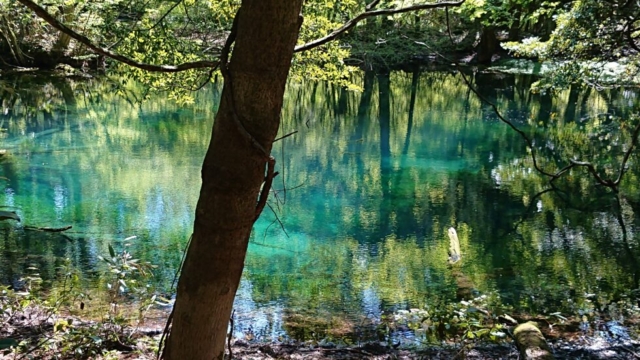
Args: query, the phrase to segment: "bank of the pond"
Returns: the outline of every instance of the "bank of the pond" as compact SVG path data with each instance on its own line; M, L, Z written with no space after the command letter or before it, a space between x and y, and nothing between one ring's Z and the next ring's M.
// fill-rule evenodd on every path
M508 345L473 344L456 344L426 348L421 350L395 349L375 343L371 343L356 347L347 347L341 348L284 344L248 344L237 340L232 346L233 353L236 359L256 360L277 359L337 360L358 359L378 359L382 360L401 359L419 359L444 360L459 359L482 360L516 360L521 359L518 349L512 344ZM594 359L625 360L638 357L640 346L638 342L616 345L602 344L597 338L592 341L588 340L551 344L554 355L557 359Z
M413 334L406 333L374 341L348 341L346 334L343 340L314 337L301 341L285 338L266 340L249 333L239 336L228 336L227 358L251 360L276 359L305 359L312 360L335 359L464 359L486 360L491 359L521 359L520 350L513 334L516 323L529 323L540 328L556 359L636 359L640 353L640 316L636 315L613 321L604 314L591 314L596 320L586 322L579 318L568 319L558 315L549 318L524 315L518 316L492 316L495 322L490 328L496 329L502 324L505 336L489 341L488 337L471 336L472 330L482 333L482 324L470 325L467 331L460 331L436 342L417 341ZM150 308L136 316L134 303L114 303L104 309L102 318L98 320L87 319L77 310L82 302L73 305L74 311L59 306L65 299L51 298L47 301L4 290L0 299L0 359L30 358L46 360L53 359L156 359L158 349L169 313L168 309ZM456 319L450 319L452 328ZM437 331L445 332L444 328Z
M157 351L162 331L162 327L154 328L119 329L111 324L107 325L76 320L72 326L69 319L49 318L46 323L35 327L33 321L39 315L31 314L21 318L23 325L14 330L20 334L21 338L13 338L15 342L23 344L18 350L6 348L6 329L0 332L0 359L10 359L27 357L45 360L52 359L131 359L148 360L157 359ZM370 342L354 345L338 345L331 343L287 342L251 342L240 339L234 339L229 341L231 353L229 357L228 346L226 359L260 360L273 359L341 360L354 359L429 359L436 360L467 359L480 360L511 359L516 360L521 358L515 343L492 344L484 342L464 341L449 341L439 345L424 346L418 349L413 349L390 345L384 342ZM578 336L565 339L556 339L549 342L551 350L556 359L591 359L626 360L640 357L640 342L632 339L615 339L603 332L595 336ZM119 333L120 337L111 336L103 339L107 332ZM23 342L26 338L31 340L31 345L25 346ZM63 329L62 323L70 325Z

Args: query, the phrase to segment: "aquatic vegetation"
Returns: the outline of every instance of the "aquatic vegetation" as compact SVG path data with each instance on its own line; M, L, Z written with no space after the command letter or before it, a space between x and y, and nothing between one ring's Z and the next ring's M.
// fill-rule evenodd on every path
M85 359L99 357L106 358L116 358L120 351L132 352L139 346L138 341L145 335L139 330L152 306L161 303L148 282L150 265L133 258L125 249L117 253L109 244L109 254L102 259L109 264L108 270L100 275L108 285L101 289L87 290L83 284L78 272L68 260L59 268L57 284L48 289L41 287L42 280L34 266L31 275L23 277L24 288L17 291L4 287L0 288L0 321L3 325L0 331L0 351L18 357L28 356L41 359L50 359L64 358Z

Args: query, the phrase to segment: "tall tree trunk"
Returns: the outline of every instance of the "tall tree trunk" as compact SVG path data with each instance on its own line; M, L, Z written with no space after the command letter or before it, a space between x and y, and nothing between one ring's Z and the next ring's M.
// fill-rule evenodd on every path
M408 116L407 127L404 144L402 152L402 155L407 156L408 152L412 130L414 117L417 89L420 76L420 69L415 69L412 74L412 78L410 96L409 112Z
M576 84L572 84L570 87L569 99L568 99L564 115L564 122L568 124L569 123L573 122L577 123L578 118L577 109L578 101L580 93L580 87Z
M357 115L358 126L355 139L361 139L363 132L364 122L369 120L368 116L370 112L372 94L373 92L373 87L375 80L375 72L370 70L365 69L364 74L363 92L361 96L359 105Z
M279 126L283 96L294 48L302 19L300 15L302 0L244 0L237 16L237 35L228 70L232 81L225 81L220 108L216 116L210 146L204 160L202 171L202 187L196 210L193 235L179 280L172 327L164 354L164 359L175 360L223 359L225 337L235 295L243 269L249 236L255 219L258 194L265 175L265 157L251 145L241 133L236 120L240 120L249 134L265 149L269 152Z
M390 127L390 74L386 72L377 75L379 96L379 118L380 140L380 178L382 194L379 211L380 220L379 227L379 238L385 238L389 233L391 200L390 191L391 170Z
M496 53L499 44L493 27L483 27L481 34L480 42L478 46L477 54L477 63L484 65L491 65L493 55Z
M508 40L511 41L519 41L520 35L520 19L521 15L520 11L516 10L513 14L513 21L511 24L509 28L508 35Z
M351 92L347 91L343 86L339 90L339 96L337 105L335 108L335 113L336 117L345 115L347 113L348 109L348 97L350 93ZM336 123L340 123L337 120Z
M20 47L20 43L17 39L16 35L12 28L13 25L9 22L5 15L0 16L0 33L6 42L10 53L14 59L16 65L21 66L26 65L24 55Z
M386 72L377 76L378 81L379 99L379 117L380 139L381 172L384 174L390 170L391 166L390 133L390 91L390 74ZM383 192L385 196L388 195L388 181L383 182Z
M57 39L52 48L51 53L55 60L57 61L64 56L70 44L71 38L68 34L60 32ZM70 24L74 20L75 14L75 5L65 5L61 7L62 17L62 21L66 24Z

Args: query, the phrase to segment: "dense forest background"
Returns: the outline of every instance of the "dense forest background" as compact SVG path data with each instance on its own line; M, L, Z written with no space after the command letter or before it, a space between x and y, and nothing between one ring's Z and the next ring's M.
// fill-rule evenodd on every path
M327 79L347 85L346 80L352 70L346 64L366 69L396 69L418 64L438 63L449 64L451 58L467 63L488 65L502 58L516 56L541 59L606 61L624 59L631 63L637 52L639 6L633 1L613 0L605 1L467 0L461 6L442 11L409 11L398 14L365 18L356 26L340 35L338 40L296 56L294 69L304 69L305 78ZM234 0L207 2L184 0L173 2L152 0L141 2L122 0L94 1L73 1L51 0L41 4L56 20L83 35L94 44L139 62L150 64L174 64L218 57L240 3ZM0 65L6 69L14 67L34 67L52 69L61 64L83 69L104 69L111 64L111 72L117 67L112 61L55 29L29 9L10 0L1 0L0 5ZM373 1L370 5L358 0L328 1L313 0L305 2L303 12L305 17L298 43L326 36L349 20L378 8L385 9L411 8L422 3L415 1ZM165 74L161 78L133 70L133 74L148 79L148 83L159 89L172 83ZM207 76L207 71L195 71L173 76L196 83ZM565 69L565 75L576 75L577 69Z

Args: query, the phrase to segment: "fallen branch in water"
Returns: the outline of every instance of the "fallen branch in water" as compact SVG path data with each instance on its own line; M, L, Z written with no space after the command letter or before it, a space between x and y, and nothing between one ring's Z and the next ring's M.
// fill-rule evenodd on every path
M70 224L69 226L59 227L61 228L45 227L24 226L24 230L34 231L51 232L62 232L71 229L72 227Z
M21 221L20 217L18 216L16 212L12 211L0 211L0 221L3 220L15 220L19 222Z

